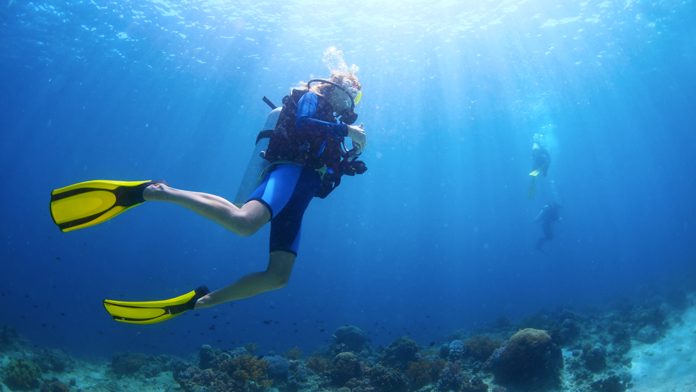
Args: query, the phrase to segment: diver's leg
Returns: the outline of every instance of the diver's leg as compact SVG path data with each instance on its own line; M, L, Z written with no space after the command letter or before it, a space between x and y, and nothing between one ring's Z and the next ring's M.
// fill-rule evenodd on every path
M545 221L543 226L543 230L544 236L546 240L552 240L554 237L553 226L553 222L549 221Z
M259 201L251 200L240 208L222 197L206 193L177 189L161 183L154 183L146 188L143 193L144 200L168 201L189 209L207 218L240 235L251 235L271 219L271 214L267 207Z
M203 308L227 302L250 297L265 292L281 288L285 286L291 274L299 247L302 218L304 213L320 184L318 175L312 170L304 170L294 173L300 177L292 181L292 192L285 204L275 210L277 214L273 218L271 223L270 244L270 254L268 266L265 271L250 274L243 277L235 283L202 297L196 304L196 308Z
M283 251L275 251L270 253L269 264L265 271L250 274L243 277L236 282L228 286L213 292L199 299L196 304L195 309L206 308L227 302L246 298L266 292L284 287L288 281L292 271L296 257L294 253Z

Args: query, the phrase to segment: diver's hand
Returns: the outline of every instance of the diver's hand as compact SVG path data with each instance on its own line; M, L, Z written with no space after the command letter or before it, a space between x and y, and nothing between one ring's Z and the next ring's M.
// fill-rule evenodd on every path
M365 148L367 143L365 130L361 127L356 126L352 125L348 125L348 137L350 137L352 141L353 146L357 147L358 153L362 153Z

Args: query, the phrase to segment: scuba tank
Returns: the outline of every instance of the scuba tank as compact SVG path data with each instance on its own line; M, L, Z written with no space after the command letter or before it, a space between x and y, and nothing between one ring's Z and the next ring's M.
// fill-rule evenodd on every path
M271 163L265 159L265 153L268 147L270 138L275 129L282 107L277 107L264 97L264 101L271 106L272 110L267 116L265 123L258 135L256 139L256 144L239 187L238 191L233 203L239 207L243 206L246 202L248 198L259 185L266 170Z

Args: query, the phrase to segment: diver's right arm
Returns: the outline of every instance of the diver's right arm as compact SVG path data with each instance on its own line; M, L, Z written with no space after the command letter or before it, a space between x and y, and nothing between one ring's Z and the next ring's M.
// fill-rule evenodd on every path
M312 92L307 92L299 99L296 115L296 130L303 131L313 128L337 137L344 137L348 135L348 125L343 123L323 121L314 117L316 114L318 106L318 96Z
M364 128L339 122L332 122L324 121L314 118L318 107L318 96L312 92L308 92L302 96L299 101L296 113L296 128L300 131L307 130L313 128L318 129L339 138L350 137L355 145L357 146L360 153L363 151L367 143Z

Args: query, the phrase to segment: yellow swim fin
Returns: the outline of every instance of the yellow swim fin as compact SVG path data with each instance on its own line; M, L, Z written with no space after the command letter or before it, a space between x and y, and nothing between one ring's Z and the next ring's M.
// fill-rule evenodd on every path
M54 221L61 231L66 232L92 226L108 220L127 210L144 202L143 191L147 186L153 183L153 181L126 181L95 180L78 183L51 191L50 211Z
M180 296L165 300L147 301L138 301L134 302L128 301L111 300L107 299L102 302L107 312L112 316L115 321L134 324L152 324L162 322L170 319L186 311L193 309L197 300L209 293L208 287L202 286L198 288Z

